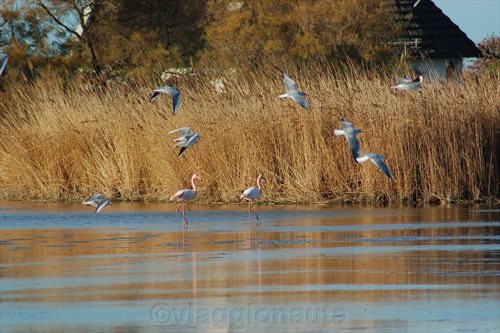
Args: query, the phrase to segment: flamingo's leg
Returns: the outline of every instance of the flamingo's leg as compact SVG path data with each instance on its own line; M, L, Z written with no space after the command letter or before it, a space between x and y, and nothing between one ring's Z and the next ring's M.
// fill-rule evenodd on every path
M185 228L183 228L182 241L182 249L184 252L185 240Z
M180 212L180 208L182 204L182 202L180 203L179 204L177 207L176 211L182 216L182 213Z
M185 216L186 204L184 201L182 216L183 214L183 219L184 225L187 229L188 226L188 222Z
M251 202L249 206L249 212L253 213L255 216L257 220L258 221L259 221L259 217L258 216L251 208L253 206L253 202Z

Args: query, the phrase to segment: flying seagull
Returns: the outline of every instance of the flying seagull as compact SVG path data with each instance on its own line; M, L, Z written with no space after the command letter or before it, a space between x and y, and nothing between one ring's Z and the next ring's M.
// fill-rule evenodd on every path
M110 204L110 198L106 198L108 199L102 199L98 202L96 207L95 214L97 214L106 206Z
M191 201L195 199L197 195L197 188L194 182L195 179L202 180L202 177L197 175L198 174L193 174L191 178L192 189L184 189L177 191L171 198L170 196L170 201L176 200L179 204L176 210L183 218L184 227L188 227L188 222L185 216L185 213L187 201ZM180 210L181 204L184 207L181 214Z
M191 128L187 127L182 127L168 132L168 134L172 134L180 131L181 135L179 138L173 140L177 143L173 145L176 146L180 146L185 143L186 143L189 138L192 134Z
M412 80L407 78L406 77L401 80L399 84L391 87L391 89L395 90L396 91L415 91L420 89L422 85L423 81L423 76L421 75L417 75L419 76Z
M395 179L391 171L385 162L384 159L383 155L374 153L366 153L361 156L362 157L356 158L356 161L360 164L361 164L369 160L373 162L383 173L393 181L395 181Z
M360 157L360 143L356 135L362 132L362 130L355 128L353 124L342 118L341 124L342 130L334 129L334 134L338 136L343 135L346 137L351 152L354 159Z
M179 158L183 155L187 148L191 147L192 146L199 141L200 137L200 136L199 132L197 132L193 133L189 127L182 127L184 128L179 128L171 131L167 134L171 134L176 132L180 132L181 134L180 138L174 139L175 145L174 143L174 147L181 147L181 150L179 152L178 156Z
M359 140L358 141L357 134L363 132L359 129L355 128L353 124L342 118L342 123L341 121L342 128L341 130L337 129L334 130L334 134L338 136L343 135L346 137L352 155L356 162L360 164L370 160L383 172L392 180L395 180L393 175L391 171L385 162L383 155L374 153L362 153Z
M81 203L87 206L92 206L97 207L98 203L102 200L103 196L103 192L98 192L90 197L86 200Z
M5 51L1 51L0 49L0 75L1 77L7 65L8 61L8 55Z
M169 86L164 86L153 90L153 94L151 97L150 101L154 101L160 94L166 94L170 95L173 99L173 113L176 115L180 106L181 98L181 94L179 90L175 87Z
M280 98L287 98L291 99L306 109L309 109L309 103L305 98L305 94L301 91L299 91L296 82L292 79L286 74L284 72L284 84L286 89L286 93L278 96Z
M250 214L253 213L258 221L259 219L258 215L252 210L252 208L254 200L258 199L262 193L262 183L265 182L265 178L261 175L258 175L257 180L257 187L253 186L248 188L240 195L240 199L244 199L248 201L248 208L249 220L250 218Z

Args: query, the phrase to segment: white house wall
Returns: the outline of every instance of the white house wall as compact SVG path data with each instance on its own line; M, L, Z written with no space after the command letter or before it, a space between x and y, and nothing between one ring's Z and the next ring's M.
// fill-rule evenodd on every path
M437 59L415 60L410 61L411 68L415 71L420 71L423 75L425 79L434 80L448 80L447 69L448 65L452 63L455 67L455 69L461 72L463 68L463 62L461 58L454 58L450 59Z

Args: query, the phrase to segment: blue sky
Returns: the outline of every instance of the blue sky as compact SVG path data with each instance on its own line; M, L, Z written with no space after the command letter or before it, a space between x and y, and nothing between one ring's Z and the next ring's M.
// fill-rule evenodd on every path
M469 38L477 44L483 39L490 36L494 33L498 36L500 35L500 0L432 0L453 22L459 26L461 30L465 32Z

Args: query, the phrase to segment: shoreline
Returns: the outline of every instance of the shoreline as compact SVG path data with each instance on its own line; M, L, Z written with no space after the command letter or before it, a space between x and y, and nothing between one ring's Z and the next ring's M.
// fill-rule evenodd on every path
M265 200L255 201L254 204L260 206L327 206L350 207L368 207L379 208L386 207L390 208L407 207L421 207L456 206L479 205L483 204L488 205L500 205L500 198L486 197L474 200L456 200L444 201L439 199L425 202L421 200L416 202L411 202L411 200L402 200L397 203L380 201L362 200L336 200L314 201L269 201ZM0 206L2 202L11 203L39 203L81 204L81 200L63 199L34 199L24 200L0 198ZM208 206L239 205L246 205L247 201L209 201L197 200L189 203L189 206L200 206L204 205ZM112 202L130 204L177 204L176 202L167 200L131 200L111 199Z

